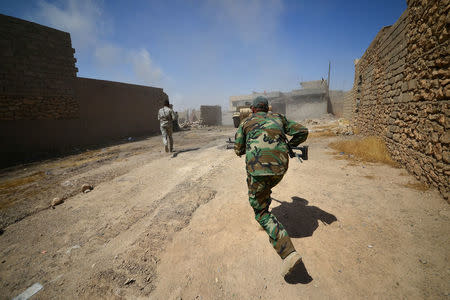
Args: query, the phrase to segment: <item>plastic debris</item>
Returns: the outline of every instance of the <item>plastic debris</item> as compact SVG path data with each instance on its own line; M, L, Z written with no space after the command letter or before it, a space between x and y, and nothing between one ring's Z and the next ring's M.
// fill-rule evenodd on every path
M26 300L28 299L41 290L44 287L39 283L35 283L23 292L14 298L12 299L15 300Z

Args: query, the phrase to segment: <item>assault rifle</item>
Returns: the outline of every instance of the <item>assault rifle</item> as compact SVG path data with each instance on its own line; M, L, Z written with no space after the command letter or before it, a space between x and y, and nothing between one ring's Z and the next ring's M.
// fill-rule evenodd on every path
M289 143L287 143L288 151L289 156L292 158L297 157L301 163L304 160L308 160L308 147L307 145L299 147L291 147ZM292 150L297 150L301 151L301 154L296 153Z
M299 147L291 147L288 140L286 136L284 136L285 141L288 149L288 155L292 158L297 157L301 163L304 160L308 160L308 147L307 145ZM227 143L227 149L231 149L234 148L234 143L235 141L230 138L226 141ZM292 150L297 150L301 151L301 154L296 153Z

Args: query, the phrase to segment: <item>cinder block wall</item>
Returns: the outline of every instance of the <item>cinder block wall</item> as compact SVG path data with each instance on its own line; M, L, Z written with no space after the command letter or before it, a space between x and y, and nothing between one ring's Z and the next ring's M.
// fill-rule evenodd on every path
M69 119L78 117L79 107L74 95L73 83L76 77L75 59L73 55L75 51L72 47L69 33L64 32L30 22L0 14L0 120L34 120L57 119Z
M448 17L450 6L446 1L432 0L409 0L408 8L394 25L382 29L356 65L352 104L355 124L363 135L375 135L383 137L393 158L404 166L420 180L438 187L444 197L448 200L450 165L449 143L450 139L449 127L450 79L450 60L448 22Z
M222 124L222 115L221 106L208 106L202 105L204 106L200 106L200 118L202 121L204 125L213 126L223 125Z
M0 168L22 162L62 153L78 147L88 146L114 141L131 136L141 136L160 132L157 118L157 112L167 95L159 88L113 82L76 77L74 52L69 34L44 26L4 15L0 15Z

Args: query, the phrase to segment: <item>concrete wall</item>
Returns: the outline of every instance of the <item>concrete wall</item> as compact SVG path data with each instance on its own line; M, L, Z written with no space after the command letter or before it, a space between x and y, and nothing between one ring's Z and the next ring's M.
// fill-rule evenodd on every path
M286 101L286 117L292 120L299 121L307 119L317 118L327 113L327 99L319 95L318 95L315 97L307 97L309 98L290 100Z
M202 105L204 106L200 106L200 118L202 121L202 125L215 126L222 125L222 115L221 106L206 106Z
M154 134L159 132L159 123L157 119L157 111L162 105L165 94L162 89L114 82L82 78L78 78L75 83L75 96L79 103L79 118L67 120L28 120L0 121L0 166L7 166L22 161L32 160L69 151L76 147L99 144L119 140L125 138Z
M78 78L76 82L76 86L75 90L77 99L80 103L81 114L80 115L81 123L89 132L85 133L88 139L87 142L101 142L120 137L133 136L141 136L160 132L157 116L157 112L163 105L163 101L167 96L161 88L157 88L106 81L83 78Z
M74 50L71 46L70 34L64 32L8 16L0 15L0 167L8 166L18 162L32 160L80 147L113 141L132 136L141 136L160 132L157 119L157 112L167 95L159 88L150 87L76 77Z
M344 91L330 90L330 105L329 110L328 112L333 114L337 117L340 118L343 116L344 104L345 93Z
M450 6L443 1L433 0L409 0L408 8L394 25L382 29L356 65L352 104L355 124L363 135L376 135L384 138L392 157L403 165L420 180L438 187L444 197L448 200L450 165L450 153L449 149L450 137L449 126L450 108L450 62L448 22Z

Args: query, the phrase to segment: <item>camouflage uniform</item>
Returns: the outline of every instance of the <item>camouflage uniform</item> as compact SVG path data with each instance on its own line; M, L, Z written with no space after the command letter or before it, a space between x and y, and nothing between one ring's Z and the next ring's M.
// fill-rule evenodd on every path
M169 107L165 106L159 110L158 115L158 119L160 122L160 127L165 148L166 153L167 152L172 152L173 148L173 140L172 136L173 126L173 121L175 117L173 110Z
M254 210L255 218L269 236L269 240L279 255L283 259L295 250L295 249L286 231L283 226L269 210L271 199L271 189L280 182L288 168L289 159L287 145L286 134L294 137L288 143L294 147L305 141L308 134L308 130L300 124L287 120L285 116L276 113L256 112L240 124L235 137L235 153L239 156L246 154L246 160L247 180L249 200L250 204Z

